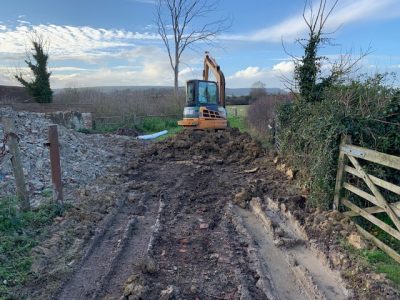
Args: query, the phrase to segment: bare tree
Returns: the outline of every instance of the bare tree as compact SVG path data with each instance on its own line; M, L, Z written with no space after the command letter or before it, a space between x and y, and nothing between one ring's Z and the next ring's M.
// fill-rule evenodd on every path
M201 18L207 17L217 10L218 1L202 0L158 0L157 3L156 13L158 32L164 43L168 53L170 64L174 74L174 83L175 95L178 95L178 87L179 68L181 56L185 50L193 44L200 41L211 43L214 37L228 29L227 19L221 19L198 25Z
M281 77L285 87L299 96L298 98L308 102L313 102L321 100L322 91L341 80L352 72L357 71L357 64L366 56L370 53L370 48L365 51L361 51L357 57L353 57L350 52L339 55L339 57L333 60L317 54L322 45L331 44L332 39L329 35L333 32L326 32L325 29L327 21L338 4L340 0L333 0L329 6L328 0L318 0L315 6L312 0L305 0L305 4L302 15L308 31L308 38L298 39L296 41L304 50L304 55L301 57L294 56L287 52L282 40L284 51L291 57L295 67L293 80L283 75ZM331 65L329 72L322 72L322 65ZM294 91L299 90L299 94Z

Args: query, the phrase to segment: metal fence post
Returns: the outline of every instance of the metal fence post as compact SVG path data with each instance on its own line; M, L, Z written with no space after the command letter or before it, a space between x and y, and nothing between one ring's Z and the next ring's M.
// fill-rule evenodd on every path
M21 206L21 209L24 211L30 210L30 204L24 176L21 158L20 151L18 145L18 138L13 120L4 116L3 122L5 129L5 133L7 136L7 143L9 147L10 154L12 155L11 159L13 171L16 183L17 197Z
M50 151L51 170L53 187L53 200L62 204L63 202L63 193L62 184L61 171L60 158L59 143L58 136L57 125L49 125L48 130L48 136Z

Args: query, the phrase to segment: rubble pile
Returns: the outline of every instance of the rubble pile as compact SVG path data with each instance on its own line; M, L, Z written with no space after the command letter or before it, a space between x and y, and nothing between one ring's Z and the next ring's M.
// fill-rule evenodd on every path
M117 162L120 157L115 155L115 145L118 145L118 141L124 140L128 137L119 137L111 143L110 139L102 135L88 135L66 128L62 126L58 126L63 184L67 191L91 181L103 174L105 170ZM46 144L48 141L48 125L52 124L51 120L47 118L45 114L40 113L22 112L16 112L9 108L0 108L0 118L7 117L15 120L16 133L19 138L19 144L25 177L26 182L32 205L39 204L43 199L43 195L51 196L51 175L49 150ZM15 183L10 159L6 157L3 161L0 161L0 197L15 194ZM0 149L4 134L4 128L0 121ZM67 198L69 193L66 193L66 200L73 200Z

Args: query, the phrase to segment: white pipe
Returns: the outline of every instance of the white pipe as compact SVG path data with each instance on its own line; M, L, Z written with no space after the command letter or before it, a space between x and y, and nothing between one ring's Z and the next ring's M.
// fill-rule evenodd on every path
M163 131L147 135L143 135L137 136L137 139L146 140L154 139L163 135L167 134L169 132L166 130Z

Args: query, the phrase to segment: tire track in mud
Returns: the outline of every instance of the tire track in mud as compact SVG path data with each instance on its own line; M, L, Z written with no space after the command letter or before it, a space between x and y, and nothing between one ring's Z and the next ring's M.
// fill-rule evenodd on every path
M132 193L129 197L120 204L104 223L102 227L94 238L85 255L69 280L64 284L55 298L68 300L83 299L97 299L107 293L113 295L111 299L120 297L123 282L131 273L134 268L139 265L146 253L148 242L151 235L152 225L154 224L158 206L158 202L148 194Z
M233 208L236 218L236 226L241 227L241 231L244 231L254 243L254 248L255 258L258 262L257 267L261 276L269 278L272 299L349 299L349 294L340 278L338 272L333 271L328 267L327 262L322 259L320 254L308 246L306 241L296 231L296 227L284 218L278 210L274 209L274 204L270 198L268 208L263 208L260 199L252 199L250 205L251 211L241 209L237 207Z
M127 170L128 179L134 182L135 194L127 197L130 201L121 206L99 242L62 291L60 299L227 299L323 299L336 294L319 292L327 287L320 286L321 280L314 282L304 274L296 273L297 266L290 263L287 252L275 244L274 236L265 231L261 222L248 209L242 212L231 204L235 194L242 189L252 190L249 202L254 194L265 194L264 188L279 194L284 193L279 183L273 177L265 187L255 174L243 176L244 170L251 168L247 163L226 163L214 157L187 155L185 160L184 154L161 157L154 154L158 151L143 154L139 160L132 163ZM308 261L305 257L295 256L297 260ZM286 244L291 241L281 238ZM282 226L288 233L290 228ZM293 239L294 246L299 240ZM337 293L339 298L344 295Z
M168 291L179 299L208 299L212 298L223 299L268 299L261 289L257 285L258 275L249 268L245 249L248 243L238 234L225 213L225 207L229 200L226 193L220 186L220 179L211 167L197 165L190 162L169 162L162 167L158 166L156 182L165 187L163 191L165 207L160 216L160 227L149 254L157 264L157 271L150 274L142 274L147 290L142 299L159 299L164 292Z
M147 291L143 299L159 299L163 294L173 295L178 299L255 299L347 299L346 292L338 277L310 250L305 245L305 241L286 225L283 219L273 218L268 222L281 224L282 236L278 239L267 230L254 211L243 210L231 205L232 192L222 188L224 179L230 178L236 187L245 187L249 183L238 178L223 173L233 174L236 167L231 165L225 169L219 166L208 166L200 162L186 161L167 161L161 168L159 163L154 163L150 168L157 169L156 182L164 187L165 207L160 217L160 229L152 247L151 256L159 264L156 273L143 275ZM280 241L286 245L280 247Z

